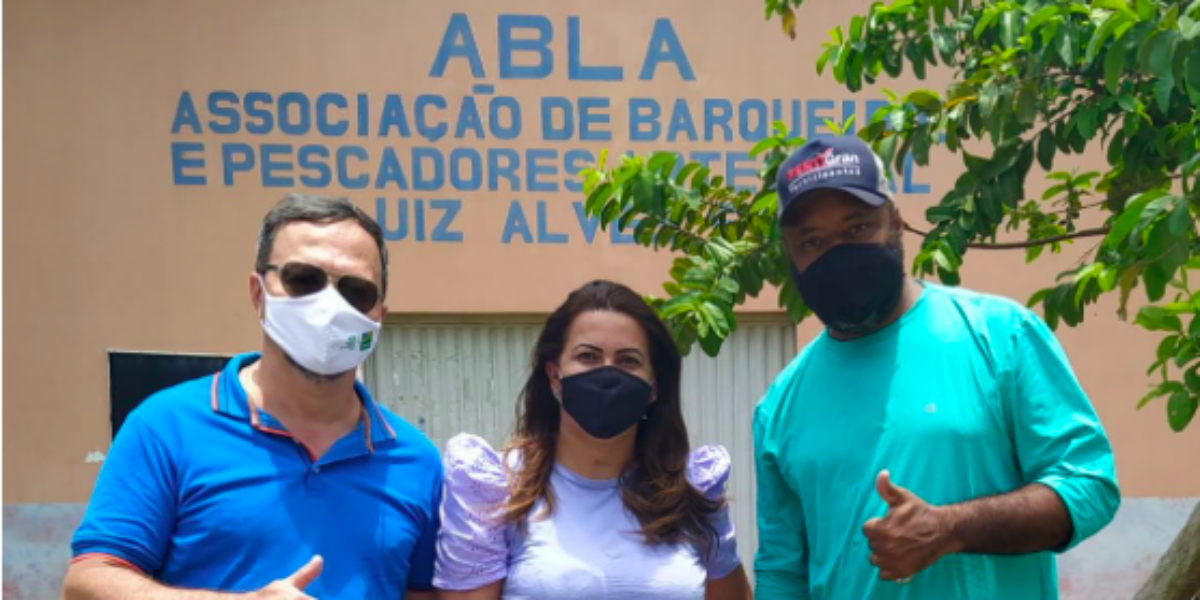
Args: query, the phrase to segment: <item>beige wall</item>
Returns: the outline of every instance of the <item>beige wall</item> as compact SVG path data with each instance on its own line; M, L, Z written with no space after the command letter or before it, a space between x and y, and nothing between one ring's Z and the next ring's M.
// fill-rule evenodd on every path
M604 3L515 0L500 2L190 2L21 0L5 5L4 82L7 89L5 264L5 466L6 502L77 502L86 499L98 468L84 457L109 445L106 349L227 353L256 347L259 334L246 289L258 219L286 189L264 187L251 175L222 186L215 148L224 143L359 144L375 155L390 145L402 154L414 145L475 148L625 149L746 150L750 143L720 142L633 144L627 140L628 97L656 97L668 109L675 98L786 99L850 99L831 79L817 79L812 66L826 31L869 3L858 0L801 12L801 36L793 43L763 19L759 4L704 0ZM461 198L463 243L392 242L392 311L448 313L545 312L585 279L610 276L652 293L664 278L668 257L633 247L580 243L570 203L582 199L571 193L408 191L388 189L385 198ZM215 90L283 92L369 94L376 119L384 94L401 93L410 112L414 95L439 93L455 104L479 82L521 101L526 133L516 141L335 138L170 133L181 92L191 92L204 122L206 95ZM1200 451L1200 430L1171 435L1160 406L1138 413L1132 408L1148 382L1143 373L1157 340L1113 319L1111 304L1092 311L1084 328L1060 335L1115 441L1124 488L1129 495L1198 495L1200 480L1182 458ZM546 15L554 25L555 72L546 80L518 81L497 78L496 17L499 13ZM611 97L613 142L541 141L537 103L543 96ZM1068 259L1026 268L1020 255L972 253L967 285L1023 298L1071 263ZM428 74L451 13L468 11L488 78L476 82L462 60L454 61L443 79ZM670 64L661 65L654 82L636 80L657 17L669 17L697 76L684 83ZM570 245L499 243L510 201L521 200L534 230L534 202L546 199L552 231L573 233ZM622 65L626 80L619 83L567 81L568 14L581 17L585 63ZM171 143L185 141L206 143L208 186L179 186L172 183ZM915 180L943 191L955 175L953 163L916 173ZM904 196L905 211L916 222L935 195ZM345 192L373 213L375 189ZM775 298L769 293L750 310L773 310Z

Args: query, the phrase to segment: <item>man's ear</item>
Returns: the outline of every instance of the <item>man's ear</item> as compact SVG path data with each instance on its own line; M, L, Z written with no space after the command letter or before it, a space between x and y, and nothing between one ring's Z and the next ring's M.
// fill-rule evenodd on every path
M265 284L261 276L256 273L251 273L249 280L249 287L251 303L260 320L262 320L264 313L264 308L265 300L264 296L266 292L264 286Z

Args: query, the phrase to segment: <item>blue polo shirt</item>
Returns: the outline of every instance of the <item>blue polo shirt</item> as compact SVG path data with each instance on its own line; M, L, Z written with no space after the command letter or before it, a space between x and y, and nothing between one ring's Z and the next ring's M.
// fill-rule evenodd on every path
M138 570L169 586L236 591L252 591L293 573L315 554L324 556L324 571L305 591L316 598L402 598L406 589L431 590L443 473L437 449L421 432L373 401L362 384L354 384L364 409L358 428L336 442L318 461L270 415L250 404L237 373L260 358L256 353L235 356L221 373L172 387L149 398L130 415L119 432L100 473L87 513L72 542L75 561L94 556Z

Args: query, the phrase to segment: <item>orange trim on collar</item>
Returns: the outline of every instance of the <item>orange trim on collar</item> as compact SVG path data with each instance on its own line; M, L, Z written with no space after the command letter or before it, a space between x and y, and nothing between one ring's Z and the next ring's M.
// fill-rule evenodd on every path
M397 438L396 434L384 416L376 401L372 400L371 402L375 410L376 414L393 441Z
M374 448L371 439L371 419L365 407L363 406L360 417L364 424L364 441L369 452L374 454Z

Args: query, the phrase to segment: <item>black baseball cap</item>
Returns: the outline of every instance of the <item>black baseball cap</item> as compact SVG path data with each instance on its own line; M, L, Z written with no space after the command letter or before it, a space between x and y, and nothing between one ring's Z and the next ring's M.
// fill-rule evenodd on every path
M881 158L872 151L868 145L856 136L838 136L814 139L795 151L779 168L776 180L776 188L778 196L778 212L780 220L807 196L818 190L835 189L849 193L871 206L878 207L893 201L885 167Z

